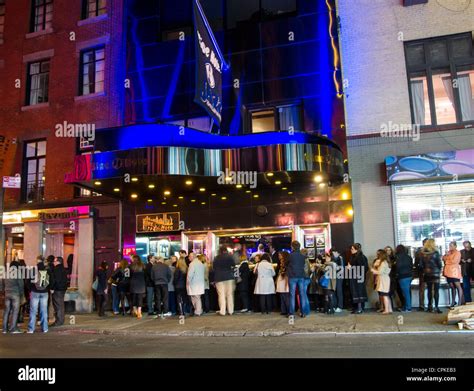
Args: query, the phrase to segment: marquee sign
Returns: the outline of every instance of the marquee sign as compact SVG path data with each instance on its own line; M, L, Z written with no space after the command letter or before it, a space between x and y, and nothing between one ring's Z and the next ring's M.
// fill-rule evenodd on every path
M136 233L159 232L178 231L180 228L180 212L169 212L167 213L147 214L137 215L136 220Z

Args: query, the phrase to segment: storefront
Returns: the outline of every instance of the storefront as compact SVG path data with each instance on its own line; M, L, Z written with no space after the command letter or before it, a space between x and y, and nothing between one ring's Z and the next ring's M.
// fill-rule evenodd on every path
M89 311L92 305L90 287L92 282L94 242L93 231L93 217L89 206L76 206L63 208L28 210L5 212L3 216L3 227L5 235L5 258L9 263L16 254L20 259L24 259L27 265L35 265L37 255L62 257L69 272L69 287L66 297L66 301L74 301L76 310L81 311Z

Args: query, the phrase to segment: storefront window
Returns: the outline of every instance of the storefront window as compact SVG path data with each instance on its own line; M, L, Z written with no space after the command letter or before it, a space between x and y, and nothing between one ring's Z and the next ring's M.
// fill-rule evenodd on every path
M462 240L474 240L474 181L454 181L439 183L400 185L394 186L395 219L397 238L397 242L415 249L421 246L423 238L433 238L443 252L447 251L449 242L455 240L460 247Z

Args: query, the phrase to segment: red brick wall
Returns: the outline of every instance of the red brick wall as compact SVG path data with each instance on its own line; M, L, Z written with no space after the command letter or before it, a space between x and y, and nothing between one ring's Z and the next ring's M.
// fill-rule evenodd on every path
M30 0L8 1L6 7L5 35L4 44L0 46L0 134L17 138L19 143L13 174L21 172L24 141L41 138L47 138L47 147L45 193L45 202L59 202L73 199L73 187L64 183L64 174L73 169L73 160L76 153L76 138L59 138L55 136L55 126L59 123L94 123L97 128L122 125L124 73L122 26L123 0L108 0L106 18L78 26L81 16L81 0L54 0L53 13L53 32L27 39L30 23ZM73 98L78 95L79 61L79 50L105 41L106 57L105 95L77 101ZM54 49L54 55L51 59L49 93L49 107L33 108L23 111L26 97L26 81L27 65L22 57L29 54ZM18 207L20 203L20 192L16 190L6 190L6 209ZM15 88L16 79L21 80L21 88ZM70 40L70 32L75 32L75 41Z

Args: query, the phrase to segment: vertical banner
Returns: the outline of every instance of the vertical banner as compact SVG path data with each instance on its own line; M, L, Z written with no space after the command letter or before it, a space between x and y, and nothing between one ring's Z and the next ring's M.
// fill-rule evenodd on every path
M205 109L219 126L221 122L222 100L222 72L228 68L224 60L211 29L198 0L194 0L194 19L196 62L196 79L195 96L194 101L199 104Z

